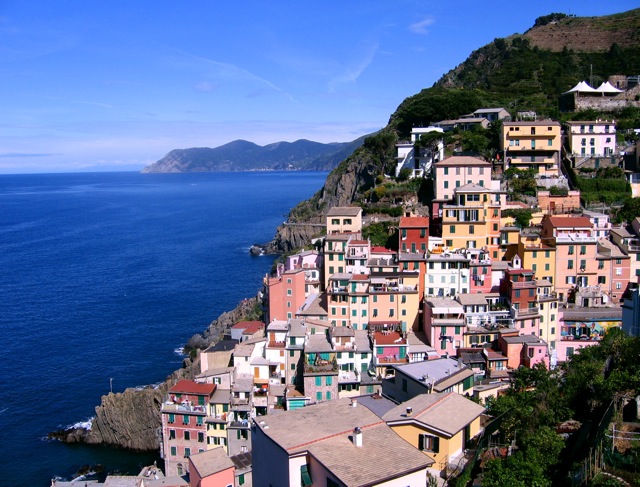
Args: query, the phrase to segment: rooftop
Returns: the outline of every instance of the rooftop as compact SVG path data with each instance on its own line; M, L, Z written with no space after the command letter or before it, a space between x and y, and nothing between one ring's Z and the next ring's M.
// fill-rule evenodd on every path
M169 393L178 394L182 393L186 394L211 395L214 391L217 385L213 384L197 383L193 381L184 379L181 380L169 389Z
M491 163L488 162L481 159L469 156L451 156L453 157L446 158L441 161L436 162L434 165L437 167L460 166L468 166L491 167Z
M350 217L358 216L363 210L359 207L333 207L328 211L327 215L328 217L339 216L352 216Z
M485 408L454 392L443 393L421 394L399 405L385 414L382 418L392 425L396 422L417 421L432 429L443 432L450 437L457 433L482 414ZM412 407L412 413L409 417L406 412L408 407Z
M223 447L219 447L196 454L190 456L190 461L201 478L235 467L232 461L227 455Z

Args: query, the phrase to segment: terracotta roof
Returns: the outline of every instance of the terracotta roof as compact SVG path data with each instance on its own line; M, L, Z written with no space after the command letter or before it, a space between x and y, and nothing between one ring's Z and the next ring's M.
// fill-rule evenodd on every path
M178 393L193 394L204 395L202 394L211 395L214 391L217 385L213 384L209 384L197 383L193 381L189 380L181 380L168 390L171 393Z
M392 250L385 247L379 246L372 246L371 250L373 254L374 253L380 253L393 254L396 253Z
M549 216L548 219L551 225L556 228L561 227L579 227L592 228L593 226L589 218L580 216L581 217L561 216Z
M402 228L420 228L429 226L429 218L425 217L420 217L415 216L411 217L401 217L399 227Z
M367 245L369 242L366 240L351 240L349 243L349 245Z
M369 280L369 276L364 274L354 274L356 275L352 275L351 280L354 281L365 281Z
M393 331L387 332L374 332L374 341L376 346L383 345L402 345L406 344L406 340L397 332ZM395 341L399 339L401 341Z

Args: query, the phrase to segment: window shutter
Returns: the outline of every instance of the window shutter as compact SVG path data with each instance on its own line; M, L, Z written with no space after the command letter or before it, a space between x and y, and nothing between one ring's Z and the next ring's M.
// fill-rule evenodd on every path
M423 434L419 434L418 439L418 449L422 451L423 449L424 451L424 436Z
M440 438L436 436L433 436L433 446L432 450L434 453L438 453L439 451L439 442Z

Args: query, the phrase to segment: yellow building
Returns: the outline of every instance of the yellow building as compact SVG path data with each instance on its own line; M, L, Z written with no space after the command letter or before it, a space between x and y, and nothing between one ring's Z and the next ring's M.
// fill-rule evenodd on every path
M483 407L468 399L454 392L442 393L421 394L392 409L383 415L383 420L392 428L394 432L435 461L432 468L442 471L451 463L463 456L467 444L481 432L480 417L484 411Z
M547 245L543 243L539 232L533 231L528 229L524 229L519 233L518 250L517 252L521 259L522 268L532 270L535 274L536 279L546 279L552 284L554 283L555 271L556 253L555 248Z
M217 388L209 402L208 409L208 413L206 418L207 430L207 449L212 449L222 446L227 453L227 428L229 421L230 390Z
M504 156L504 170L515 168L524 170L529 169L535 169L538 175L549 177L560 177L561 149L562 144L561 135L561 125L558 121L544 120L542 121L530 121L504 122L502 127L501 146Z
M450 249L473 248L486 248L491 258L496 260L499 256L500 238L500 223L501 205L503 198L502 192L473 184L467 184L454 190L454 198L452 203L443 205L442 222L442 238L445 246Z

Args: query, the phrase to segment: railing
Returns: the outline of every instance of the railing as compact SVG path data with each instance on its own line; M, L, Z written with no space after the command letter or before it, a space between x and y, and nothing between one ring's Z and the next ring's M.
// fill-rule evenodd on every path
M512 312L512 316L514 317L518 317L532 315L539 314L539 308L537 307L532 307L516 309L517 308L513 307L511 308Z
M197 405L181 404L175 403L171 401L166 401L162 406L162 410L168 412L189 412L200 413L204 414L206 411L205 405Z
M512 281L511 283L513 288L529 288L527 287L535 288L536 286L536 282L535 280L532 280L528 281Z

